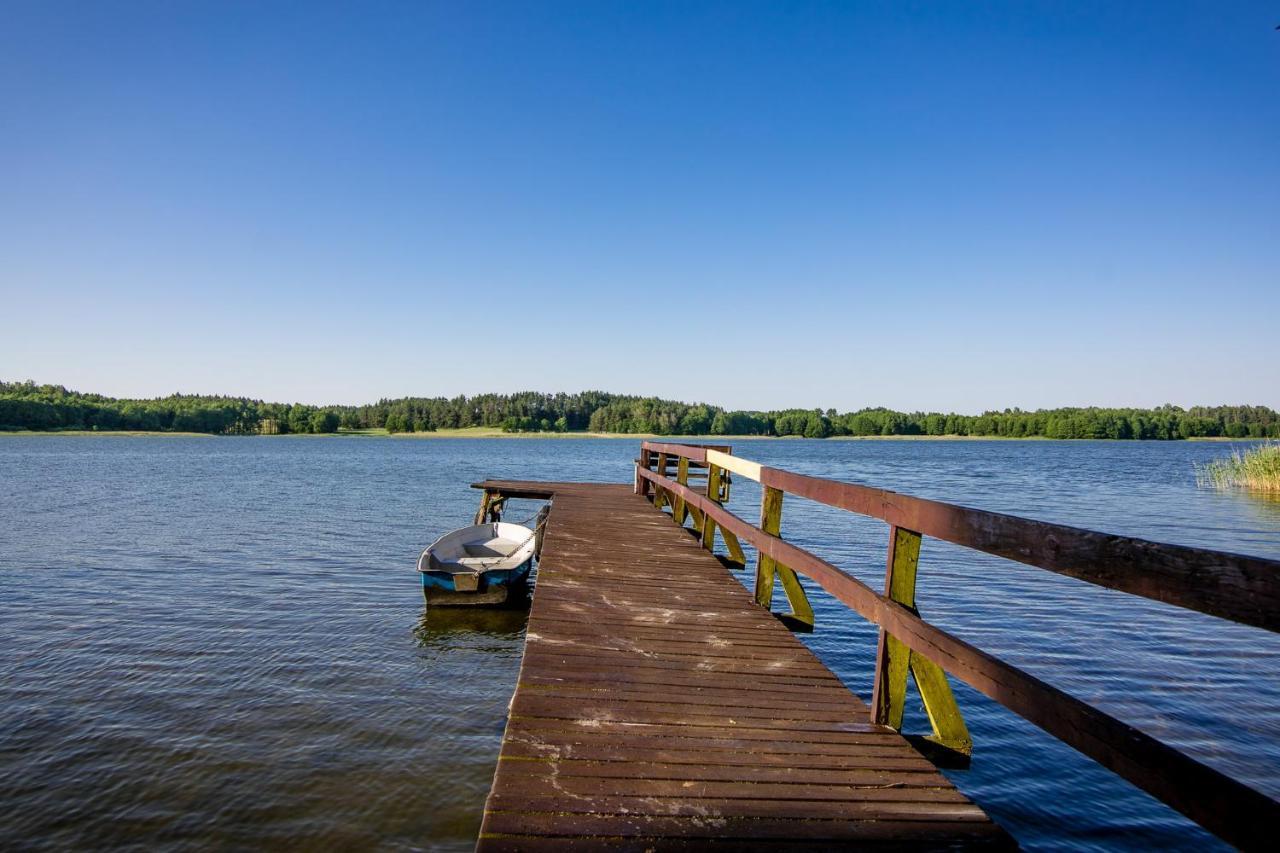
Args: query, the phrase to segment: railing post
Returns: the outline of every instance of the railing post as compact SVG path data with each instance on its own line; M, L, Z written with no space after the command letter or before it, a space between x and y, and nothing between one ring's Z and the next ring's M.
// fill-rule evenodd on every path
M814 624L814 614L806 595L793 570L781 564L759 551L757 561L755 597L758 604L767 609L771 607L775 576L781 583L791 608L788 618L803 628L811 630ZM762 485L762 496L760 522L759 526L764 532L777 537L780 531L783 492L778 489Z
M634 492L643 497L648 495L649 489L649 481L640 476L639 469L643 468L647 470L651 468L652 460L652 452L645 448L642 443L639 459L636 465Z
M966 759L972 753L972 740L943 670L935 662L913 652L900 641L882 629L879 633L877 660L871 706L872 722L900 730L903 724L908 673L914 678L933 730L933 735L922 739ZM922 535L893 525L890 532L885 582L886 596L916 613L914 598Z
M676 494L672 505L673 519L676 524L683 526L688 514L685 500L683 496ZM689 460L684 456L679 456L677 462L677 469L676 482L683 486L688 486Z
M709 500L719 503L718 497L720 488L721 469L717 466L708 462L707 470L706 493ZM712 519L704 514L703 520L700 532L700 540L703 547L709 552L714 552L714 544L716 525Z
M780 533L780 525L783 493L777 489L762 485L762 493L759 528L765 533L776 536ZM755 585L755 601L761 606L767 609L771 607L776 567L776 562L762 552L758 552Z
M721 470L717 485L716 494L713 498L718 504L722 505L729 500L730 494L731 476L728 471Z
M708 514L700 513L701 518L699 531L701 544L710 552L714 552L715 535L718 529L729 553L728 560L736 564L736 568L746 568L746 558L737 536L729 530L718 526ZM706 492L708 499L718 505L723 506L727 493L728 472L713 463L708 463L707 485Z
M656 509L661 509L663 505L667 502L665 489L655 484L654 493L653 504ZM657 466L656 473L663 477L666 477L667 469L667 454L664 452L659 452L657 456Z

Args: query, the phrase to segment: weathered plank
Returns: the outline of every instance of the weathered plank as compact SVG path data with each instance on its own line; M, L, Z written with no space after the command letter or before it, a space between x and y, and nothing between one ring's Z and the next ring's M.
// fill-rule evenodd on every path
M520 674L481 831L480 850L597 849L792 849L862 846L1012 846L1011 840L894 730L870 722L867 705L849 691L705 549L701 539L676 526L630 487L488 481L478 485L500 495L554 494ZM705 494L682 485L669 502L704 513Z

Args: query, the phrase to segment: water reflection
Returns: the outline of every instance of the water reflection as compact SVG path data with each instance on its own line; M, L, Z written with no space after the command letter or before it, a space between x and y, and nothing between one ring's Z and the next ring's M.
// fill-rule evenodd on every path
M436 648L453 643L459 635L475 635L507 640L519 638L526 626L529 611L527 601L523 606L499 608L465 607L425 607L412 631L417 644L421 648Z
M1275 512L1280 513L1280 492L1254 489L1240 489L1236 491L1248 499L1257 501L1262 505L1268 507Z
M154 439L10 437L0 441L0 801L0 849L139 848L472 850L521 662L525 611L443 607L426 613L413 561L424 545L474 516L478 495L469 485L486 477L625 482L631 477L634 440L440 439L417 441L162 438ZM930 621L1269 793L1280 794L1279 637L928 540L917 598ZM740 454L777 467L1127 535L1272 557L1280 555L1280 504L1196 487L1191 471L1221 449L1192 442L863 442L777 441L739 447ZM972 768L952 778L1032 850L1204 848L1213 840L1107 771L965 685L956 684L957 697L977 744ZM887 527L790 498L783 516L786 536L874 584L882 583ZM865 697L871 692L876 629L811 587L818 631L803 637L838 675ZM759 491L735 486L733 511L756 519ZM508 506L510 520L534 513Z

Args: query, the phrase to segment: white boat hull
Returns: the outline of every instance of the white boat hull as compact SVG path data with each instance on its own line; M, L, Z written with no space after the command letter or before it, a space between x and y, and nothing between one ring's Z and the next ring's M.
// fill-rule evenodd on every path
M418 563L424 594L429 604L448 606L500 605L525 594L536 547L534 531L522 525L500 522L495 522L459 529L443 536L421 553Z

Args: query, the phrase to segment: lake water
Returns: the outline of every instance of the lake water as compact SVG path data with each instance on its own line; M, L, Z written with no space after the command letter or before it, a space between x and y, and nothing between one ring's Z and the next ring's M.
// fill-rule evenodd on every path
M0 437L0 848L213 847L464 850L474 843L522 651L521 613L425 612L413 563L420 549L445 530L470 522L479 497L467 484L486 477L629 481L637 441L314 438ZM1280 796L1280 637L925 540L917 601L925 618L1274 796ZM1208 443L740 441L735 452L773 465L988 509L1147 538L1280 558L1280 504L1195 487L1192 464L1230 451ZM1030 849L1202 848L1215 842L1194 825L964 685L955 688L976 743L972 769L947 774ZM789 498L782 533L877 587L883 582L886 526ZM804 640L857 693L870 694L876 632L821 591L811 591L819 627ZM754 520L759 490L739 481L730 507ZM918 710L908 724L928 727Z

